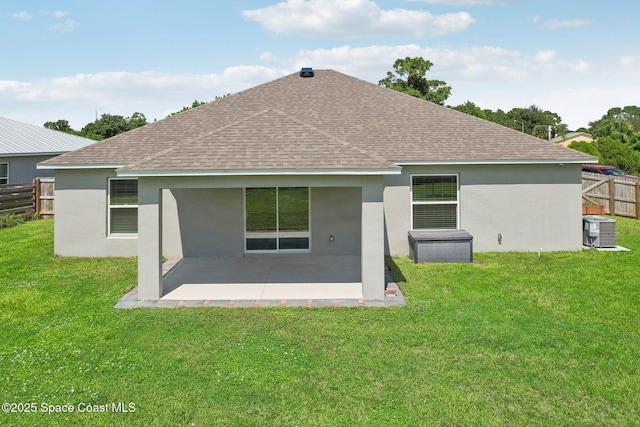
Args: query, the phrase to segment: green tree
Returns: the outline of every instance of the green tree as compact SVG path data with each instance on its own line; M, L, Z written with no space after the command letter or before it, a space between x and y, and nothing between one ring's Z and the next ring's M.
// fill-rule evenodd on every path
M185 106L180 110L172 113L168 116L167 117L175 115L191 109L199 106L202 105L206 104L206 102L202 102L197 100L194 100L194 101L191 106L192 107ZM229 94L221 96L216 96L216 100L223 98L229 95Z
M138 112L134 112L132 116L128 119L128 128L129 130L146 125L148 123L146 118L144 114Z
M640 140L640 136L633 124L632 118L624 113L621 108L614 108L609 110L607 114L597 121L589 123L590 132L594 138L610 137L636 149Z
M597 150L596 144L584 141L574 141L568 145L568 149L569 148L591 155L600 159L602 156L598 149Z
M548 111L544 111L539 107L534 104L527 108L514 108L506 114L514 121L517 121L523 123L525 132L543 139L548 139L549 124L552 126L552 137L556 136L556 127L561 124L561 117L556 113ZM566 130L566 126L562 129Z
M67 120L58 120L54 122L52 121L44 123L44 127L50 129L60 131L78 136L96 140L101 140L105 137L98 135L82 131L78 131L71 128Z
M485 109L484 111L486 119L495 123L501 124L506 127L514 128L518 130L522 130L520 124L514 121L507 113L500 109L496 110L495 112L489 109Z
M611 117L617 119L628 121L633 127L635 131L640 130L640 107L634 106L626 106L622 108L616 107L612 108L607 112L606 117Z
M48 122L44 123L44 127L50 129L65 132L73 131L73 130L70 126L68 121L66 120L58 120L55 122Z
M607 136L600 138L594 142L597 149L601 154L600 161L602 164L614 166L622 170L628 174L636 175L640 173L640 154L624 143Z
M98 135L104 138L109 138L129 130L129 122L121 115L102 114L101 118L91 123L89 123L82 128L82 132L88 134L93 134Z
M477 106L476 104L470 101L466 101L465 103L451 108L453 109L477 117L484 119L487 119L486 111Z
M379 81L379 85L393 89L428 101L442 105L451 94L452 88L446 85L446 82L439 80L429 80L425 77L427 73L433 65L433 63L421 57L410 58L397 59L393 65L395 72L387 71L387 77Z
M86 136L95 139L96 134L101 139L113 137L114 136L127 131L147 124L147 120L144 114L138 112L134 112L131 117L125 117L121 115L102 114L100 118L93 122L86 125L82 128L81 133Z

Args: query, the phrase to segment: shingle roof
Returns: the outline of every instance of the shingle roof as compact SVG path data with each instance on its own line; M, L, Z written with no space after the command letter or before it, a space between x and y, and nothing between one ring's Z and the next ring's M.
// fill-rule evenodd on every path
M77 136L20 122L6 118L0 117L0 156L5 155L27 155L50 154L59 154L71 151L93 144L95 141L90 139Z
M397 168L392 164L321 131L287 116L282 112L270 109L258 113L243 120L216 130L196 140L174 146L121 169L138 171L159 170L184 171L241 170L257 169L261 170L324 169L378 169ZM229 144L228 141L242 141L242 143Z
M134 171L223 170L235 169L251 170L288 169L392 168L391 162L399 163L416 161L433 162L547 161L578 162L594 160L589 156L493 123L331 70L316 70L313 78L303 78L295 73L94 144L43 163L53 166L116 164Z

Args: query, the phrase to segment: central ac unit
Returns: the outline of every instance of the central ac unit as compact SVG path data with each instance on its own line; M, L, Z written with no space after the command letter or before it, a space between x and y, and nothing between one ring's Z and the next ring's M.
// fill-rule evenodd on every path
M616 239L616 221L612 219L594 215L583 216L583 244L587 246L599 248L614 248L617 246Z

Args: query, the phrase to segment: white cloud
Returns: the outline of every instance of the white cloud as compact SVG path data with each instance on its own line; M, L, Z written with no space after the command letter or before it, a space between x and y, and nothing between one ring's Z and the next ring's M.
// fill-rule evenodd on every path
M26 12L22 11L20 12L7 14L7 16L20 19L26 21L26 20L30 20L32 17L31 15Z
M629 67L634 66L638 64L640 64L640 57L638 56L624 56L620 58L619 63L624 67Z
M56 18L62 18L68 15L69 13L70 12L60 11L54 11L53 13L53 17Z
M536 16L533 20L535 24L539 23L539 27L546 30L554 30L562 28L575 28L588 26L592 23L590 19L576 19L562 20L555 18L541 22L540 21L540 17Z
M50 30L55 31L63 32L67 32L75 30L78 26L79 25L77 21L70 19L63 22L55 24L49 27Z
M538 52L535 56L536 60L542 63L548 63L554 60L557 56L557 52L556 52L552 50L546 50L544 51Z
M218 95L233 93L282 76L292 71L258 66L238 66L227 68L222 74L174 74L155 71L134 72L106 72L90 74L77 74L64 77L34 81L0 81L0 116L40 125L47 121L62 119L68 120L74 129L79 129L95 119L96 110L99 115L106 113L128 116L137 111L145 114L149 121L162 118L186 105L190 105L196 99L200 101L211 101Z
M591 70L591 66L585 61L581 59L576 63L572 64L568 63L562 63L567 66L575 72L578 73L585 73Z
M403 9L383 10L372 0L288 0L264 8L242 11L244 19L260 22L268 31L281 34L293 34L307 36L351 37L371 35L409 35L413 36L438 35L464 30L477 21L467 12L449 13L441 15L433 15L428 12Z
M522 82L530 79L543 77L550 78L562 77L588 69L588 64L581 60L574 62L561 61L555 51L548 50L539 52L533 55L527 55L521 52L492 46L478 46L464 47L456 50L444 47L433 48L411 44L398 46L378 45L362 47L343 46L330 49L302 50L293 58L277 58L271 53L270 61L293 65L293 70L303 66L312 66L316 68L331 68L375 82L384 77L387 71L392 70L392 64L398 58L422 56L435 64L429 73L434 78L448 81L452 79L479 82L490 80L496 81Z
M560 114L564 123L569 124L570 129L576 129L580 127L587 127L588 123L600 119L610 108L631 105L637 105L640 97L640 88L617 84L610 86L580 85L570 88L545 93L533 99L533 103Z

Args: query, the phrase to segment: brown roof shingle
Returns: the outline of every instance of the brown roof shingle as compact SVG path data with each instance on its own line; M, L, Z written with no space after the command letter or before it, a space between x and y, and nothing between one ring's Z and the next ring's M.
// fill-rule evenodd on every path
M429 162L550 161L579 162L593 160L590 156L472 116L330 70L316 70L313 78L303 78L295 73L170 117L44 162L52 166L93 165L105 164L126 166L127 170L197 170L354 169L385 169L394 167L390 162L424 161Z

